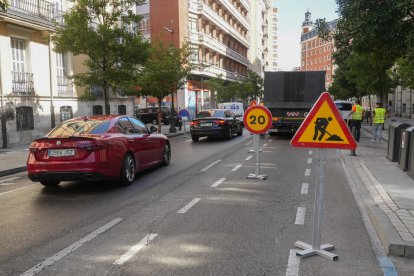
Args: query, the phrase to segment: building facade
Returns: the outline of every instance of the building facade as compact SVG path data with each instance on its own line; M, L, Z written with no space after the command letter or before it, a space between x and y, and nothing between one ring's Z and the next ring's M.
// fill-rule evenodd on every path
M0 100L1 128L0 142L3 147L29 143L34 139L44 136L57 124L73 117L97 114L102 114L104 106L102 92L98 88L92 89L98 100L94 102L79 102L78 97L84 92L83 88L74 86L68 76L87 70L83 64L85 58L80 56L75 57L70 53L57 53L53 51L54 46L50 39L55 29L54 21L62 21L62 15L69 7L69 1L63 0L10 0L10 6L6 11L0 12L2 19L0 23ZM113 114L133 114L134 102L132 97L111 96L111 110Z
M332 55L334 48L334 41L331 39L327 41L319 37L317 30L314 26L313 22L311 19L311 14L308 10L305 14L305 19L302 25L301 44L301 71L326 71L326 87L330 86L333 80L332 77L335 69L333 65ZM328 28L332 31L336 28L336 21L332 21L328 23Z
M269 32L269 38L267 48L268 46L269 51L269 55L267 60L266 63L265 71L278 71L278 9L276 8L272 8L271 17L271 29Z

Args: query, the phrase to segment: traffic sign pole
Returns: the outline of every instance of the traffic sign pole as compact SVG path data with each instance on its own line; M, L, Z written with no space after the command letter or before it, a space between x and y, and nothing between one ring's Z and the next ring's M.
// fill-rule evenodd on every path
M254 145L256 161L255 168L255 172L254 174L250 174L246 177L248 178L259 179L263 180L267 179L267 175L260 175L260 134L255 134L253 138L254 140Z
M323 149L318 149L318 154L317 173L316 177L315 198L313 229L312 245L299 241L295 242L295 246L303 250L296 253L297 256L306 257L317 255L327 258L331 260L338 260L338 255L328 252L335 249L334 245L329 244L325 244L321 245L321 228L323 221L323 213L322 215L324 201L325 185L325 170L326 164L327 148Z

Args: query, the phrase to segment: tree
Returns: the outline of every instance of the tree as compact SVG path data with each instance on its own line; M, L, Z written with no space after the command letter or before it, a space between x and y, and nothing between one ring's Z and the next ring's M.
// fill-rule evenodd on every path
M93 86L102 87L104 93L105 114L110 114L109 95L110 89L114 93L122 91L124 94L139 72L138 68L144 63L148 56L149 43L144 40L136 30L141 17L134 14L133 11L137 5L142 4L144 0L125 0L121 1L105 0L94 1L86 0L71 0L74 4L73 8L64 15L64 23L57 26L56 32L52 37L57 52L71 52L75 55L83 55L87 57L85 64L88 68L88 72L72 75L75 84L89 88ZM93 99L90 92L85 95L85 99Z
M10 3L6 0L0 0L0 8L2 11L6 11L10 6Z
M149 96L156 97L158 101L158 132L161 131L161 121L162 116L161 109L161 103L163 98L176 91L185 81L191 71L196 68L195 64L191 62L190 57L192 53L191 45L186 41L180 48L175 48L170 45L168 46L158 39L155 39L150 48L150 55L142 70L140 75L137 79L136 83L140 88L140 90L134 93L143 96Z

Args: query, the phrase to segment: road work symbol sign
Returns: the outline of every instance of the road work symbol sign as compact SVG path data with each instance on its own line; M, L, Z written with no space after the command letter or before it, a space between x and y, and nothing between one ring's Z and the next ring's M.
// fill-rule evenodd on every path
M340 114L329 93L324 91L321 95L306 118L301 125L291 141L291 145L297 147L325 148L354 149L356 148L356 143L349 129Z

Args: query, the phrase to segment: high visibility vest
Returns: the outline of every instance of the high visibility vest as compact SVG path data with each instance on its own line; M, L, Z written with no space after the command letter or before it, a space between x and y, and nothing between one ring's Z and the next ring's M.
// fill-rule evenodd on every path
M376 108L374 109L375 115L373 119L373 123L379 124L380 123L384 123L385 119L385 115L386 111L384 108Z
M352 119L355 120L362 120L362 116L363 110L362 106L361 106L357 104L353 106L355 107L355 109L354 113L352 115Z

